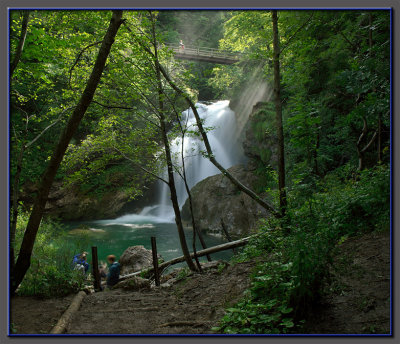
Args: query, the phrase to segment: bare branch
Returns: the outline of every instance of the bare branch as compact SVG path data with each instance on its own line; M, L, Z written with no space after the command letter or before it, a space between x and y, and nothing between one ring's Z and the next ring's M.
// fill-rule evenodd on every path
M360 146L362 140L367 133L368 132L367 123L365 117L361 118L363 119L363 129L361 134L359 138L357 143L357 147L359 147L359 144Z
M357 48L357 46L350 41L344 34L341 30L339 33L352 48L352 49L356 50Z
M370 141L361 151L361 153L365 153L366 149L367 151L371 145L374 141L378 133L378 131L375 131L375 132L372 137Z
M169 185L169 182L164 179L156 174L150 171L143 167L139 164L130 158L124 153L115 146L113 146L114 150L120 154L127 160L134 164L134 165L138 167L145 172L149 174L163 182ZM113 136L114 138L114 135Z
M76 106L72 106L68 108L63 110L59 116L54 122L49 125L37 136L30 142L25 145L25 148L28 148L33 144L48 130L60 121L64 113L68 111L69 110L73 109Z
M297 34L299 32L309 23L312 18L314 14L314 12L313 11L311 15L296 31L287 41L287 42L284 47L280 50L279 54L281 54L285 48L289 46L290 44L290 42Z
M70 69L69 74L69 79L68 83L70 88L71 88L70 82L71 84L72 73L74 68L79 61L82 55L85 50L89 49L89 48L102 43L102 41L97 41L97 42L90 44L81 50L76 59L74 63Z

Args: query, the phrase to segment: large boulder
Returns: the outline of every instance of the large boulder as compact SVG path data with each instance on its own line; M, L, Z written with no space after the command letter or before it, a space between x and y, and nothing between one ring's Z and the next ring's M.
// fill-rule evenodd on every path
M153 267L152 251L147 249L141 245L136 246L132 246L127 248L123 253L118 260L121 266L120 275L124 275L145 269Z
M210 234L219 235L224 235L221 223L221 218L231 237L236 238L245 236L251 233L258 223L260 219L269 216L268 212L246 194L241 191L224 175L218 174L204 179L194 186L191 190L194 212L196 223L199 229ZM252 189L256 186L258 178L252 172L248 170L242 165L236 165L227 170L246 186ZM190 224L190 214L189 203L187 200L182 209L182 218Z

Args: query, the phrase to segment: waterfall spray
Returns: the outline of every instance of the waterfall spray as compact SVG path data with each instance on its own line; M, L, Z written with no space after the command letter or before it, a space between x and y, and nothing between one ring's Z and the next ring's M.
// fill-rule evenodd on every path
M237 139L237 126L235 113L229 107L229 101L225 100L216 102L208 105L201 103L197 103L196 107L206 127L211 129L208 133L209 140L216 158L225 169L245 161L245 157L240 143ZM184 155L188 185L190 189L200 181L210 176L221 173L202 153L205 149L202 140L196 135L186 135L183 143ZM160 182L159 193L159 204L157 216L168 219L173 215L172 209L170 205L168 185ZM181 155L182 143L180 136L171 142L171 151L174 156L174 162L180 169L182 165ZM175 177L179 205L182 206L187 199L187 195L184 184L180 177L176 172ZM193 113L190 109L182 112L182 122L186 124L188 130L195 131L197 127Z

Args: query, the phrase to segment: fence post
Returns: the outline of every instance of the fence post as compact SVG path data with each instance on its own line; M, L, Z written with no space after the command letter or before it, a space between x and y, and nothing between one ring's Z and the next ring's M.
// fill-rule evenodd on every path
M99 273L98 262L97 248L96 246L92 246L92 271L94 279L94 287L95 291L101 291L101 282Z
M160 286L160 282L159 275L157 251L156 242L156 237L153 237L152 235L151 240L152 250L153 262L155 278L155 282L156 286Z

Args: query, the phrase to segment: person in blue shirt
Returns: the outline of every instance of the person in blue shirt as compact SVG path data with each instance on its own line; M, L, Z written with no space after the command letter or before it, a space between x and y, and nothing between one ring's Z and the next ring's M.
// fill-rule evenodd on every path
M107 257L107 261L108 261L110 265L108 274L107 275L107 279L106 281L109 288L113 286L118 283L119 279L120 269L120 265L118 261L116 261L116 256L114 255L108 255Z
M73 257L73 269L81 271L86 274L87 273L89 269L89 265L86 260L87 258L87 252L83 252L79 254L78 254Z

